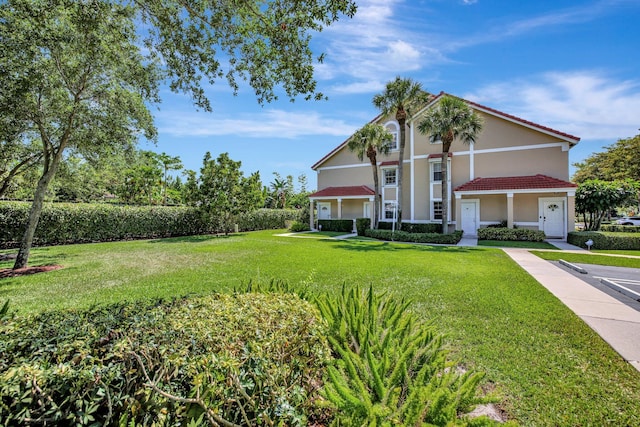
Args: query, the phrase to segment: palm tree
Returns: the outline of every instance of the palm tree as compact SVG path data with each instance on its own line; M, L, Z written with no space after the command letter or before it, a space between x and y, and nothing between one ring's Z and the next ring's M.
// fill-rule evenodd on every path
M167 188L168 170L178 170L183 168L183 164L178 156L173 157L168 155L164 152L160 153L162 154L157 155L157 158L162 165L164 169L164 178L162 187L163 193L163 205L166 205L167 201Z
M272 189L275 196L275 208L278 209L278 202L282 203L280 208L285 209L286 203L286 181L277 177L271 184Z
M356 153L357 157L362 161L365 155L369 158L372 168L374 183L375 198L374 205L374 213L373 228L377 228L380 204L380 188L377 165L377 154L388 154L391 149L391 143L393 136L382 125L370 123L366 123L362 128L355 132L349 140L347 145L350 150Z
M384 91L374 96L373 101L374 106L380 110L383 116L394 114L400 128L399 151L399 160L397 178L397 194L398 210L397 215L398 229L401 229L402 217L403 195L403 165L406 135L405 125L408 118L411 119L412 115L425 105L428 97L428 93L422 90L421 84L409 78L400 78L398 75L394 80L387 83Z
M454 140L459 139L466 144L474 143L477 136L482 129L483 122L481 117L472 110L462 99L446 95L440 99L437 106L427 111L422 119L418 124L418 129L421 133L430 135L430 141L442 140L441 174L442 178L442 225L443 233L448 234L449 215L448 204L449 199L448 184L448 154Z

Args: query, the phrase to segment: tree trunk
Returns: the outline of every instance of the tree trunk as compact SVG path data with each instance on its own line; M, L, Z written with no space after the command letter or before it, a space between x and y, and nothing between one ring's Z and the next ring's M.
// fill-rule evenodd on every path
M441 163L441 189L442 211L442 234L449 234L448 226L449 222L449 213L448 204L449 200L448 185L448 155L450 148L451 142L443 141L443 149Z
M402 222L403 191L403 165L405 145L406 129L405 131L406 115L405 109L399 109L396 115L400 128L399 155L399 162L397 172L397 225L396 230L401 230Z
M376 158L371 159L371 163L373 171L374 185L374 193L375 191L374 200L374 204L373 208L374 212L374 217L373 221L372 228L377 229L378 227L379 214L380 210L379 180L377 169Z
M55 174L60 160L60 156L54 156L51 164L49 168L45 168L45 171L39 180L35 191L32 205L30 210L27 227L21 241L19 251L13 269L18 269L26 267L27 265L34 236L41 214L44 200L48 187Z

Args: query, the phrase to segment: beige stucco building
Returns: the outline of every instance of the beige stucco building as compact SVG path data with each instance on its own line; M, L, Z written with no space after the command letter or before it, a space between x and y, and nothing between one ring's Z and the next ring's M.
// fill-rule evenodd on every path
M512 226L542 230L551 238L566 238L567 232L574 230L574 200L576 185L569 181L569 150L579 142L580 138L469 101L465 102L484 119L483 129L474 144L466 145L458 141L453 142L449 155L449 175L444 183L449 190L450 229L463 230L466 235L475 235L478 228L503 221ZM374 197L373 176L369 159L360 160L349 150L346 140L312 166L317 173L318 191L310 195L311 213L316 207L318 219L352 219L372 216ZM429 136L418 132L413 122L407 121L403 179L403 222L422 223L442 221L441 172L442 144L430 142ZM396 209L399 125L393 117L378 117L372 121L382 124L396 137L394 149L388 156L378 156L382 205L380 211L380 221L394 221ZM419 122L422 112L435 106L445 93L433 97L423 110L415 115L413 121ZM315 219L312 214L312 228Z

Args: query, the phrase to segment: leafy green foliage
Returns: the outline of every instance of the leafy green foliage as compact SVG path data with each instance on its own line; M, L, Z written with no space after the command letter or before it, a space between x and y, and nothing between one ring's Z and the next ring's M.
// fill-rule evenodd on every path
M286 209L260 209L243 213L236 218L240 231L268 230L273 229L285 229L287 221L298 221L302 222L301 216L302 212L301 210Z
M410 233L442 233L442 225L435 223L411 223L403 222L402 225L401 230ZM379 229L388 230L392 230L393 222L381 222L377 225Z
M544 231L519 228L485 227L478 229L478 240L521 241L541 242L545 240L546 236Z
M305 425L311 423L323 368L330 354L324 335L324 327L314 307L294 295L238 294L233 296L221 295L144 303L124 303L87 310L44 313L35 317L20 317L0 321L0 330L4 339L0 342L0 425L15 425L24 423L90 425L184 425L188 423L218 425L227 422L243 425Z
M630 138L619 139L615 144L605 147L606 152L594 153L582 162L574 164L577 169L572 179L576 183L580 184L590 180L597 180L610 181L631 179L637 181L640 176L640 158L637 153L640 153L640 134Z
M293 221L290 227L289 226L289 231L294 232L298 232L309 231L310 227L308 223L303 223L299 221Z
M319 227L321 226L321 231L333 231L346 232L350 233L353 229L353 220L349 219L330 219L332 220L325 219L319 220L316 221Z
M627 225L609 224L601 225L600 230L606 232L613 232L634 233L640 233L640 226Z
M365 236L381 240L404 242L421 243L448 244L456 244L461 240L463 232L458 230L451 234L431 233L411 233L404 231L380 230L369 229L365 231Z
M640 235L636 233L610 232L596 231L588 231L584 232L569 232L567 238L567 242L578 247L587 248L585 242L589 240L593 241L592 249L607 250L640 250Z
M356 228L358 236L364 236L366 231L366 230L371 228L371 219L369 218L357 218L356 221Z
M640 188L640 183L630 180L609 182L598 180L589 180L579 184L575 197L575 208L577 213L583 216L586 231L594 231L598 230L604 217L612 210L618 207L626 206L637 201L638 192Z
M375 294L371 288L366 293L356 287L349 289L343 286L341 295L321 298L318 303L322 315L329 325L329 343L339 359L328 367L328 380L324 392L326 396L338 409L333 425L434 425L441 426L468 425L458 415L468 412L473 405L483 401L476 396L479 382L484 375L477 373L459 373L447 359L447 355L443 348L443 336L436 333L433 327L408 311L410 303Z

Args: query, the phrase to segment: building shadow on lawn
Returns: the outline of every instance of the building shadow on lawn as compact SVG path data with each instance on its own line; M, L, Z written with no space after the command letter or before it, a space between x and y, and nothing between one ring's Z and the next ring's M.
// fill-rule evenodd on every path
M185 236L175 237L169 237L149 240L148 243L199 243L213 240L222 239L227 239L233 237L242 237L246 235L246 233L232 233L228 234L222 234L214 235L216 234L204 235Z
M468 253L472 252L485 251L489 249L475 247L463 246L433 245L402 242L376 241L365 241L335 240L327 239L318 241L331 244L337 249L341 249L362 252L385 251L396 251L409 250L426 252Z

